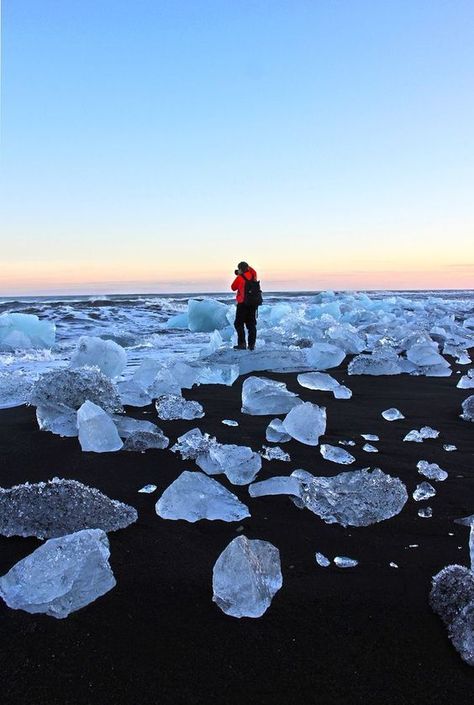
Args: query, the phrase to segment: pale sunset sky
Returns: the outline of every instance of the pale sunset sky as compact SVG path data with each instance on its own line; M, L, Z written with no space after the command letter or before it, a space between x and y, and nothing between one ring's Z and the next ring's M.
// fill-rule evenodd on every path
M2 0L0 295L137 292L196 292L228 290L237 261L245 259L257 269L265 290L474 288L474 2L468 0L40 0Z

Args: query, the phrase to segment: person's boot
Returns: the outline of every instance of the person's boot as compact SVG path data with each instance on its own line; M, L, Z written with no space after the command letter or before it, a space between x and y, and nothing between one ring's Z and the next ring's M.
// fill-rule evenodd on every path
M246 345L244 344L238 344L234 346L233 345L233 349L240 350L244 350L246 349Z

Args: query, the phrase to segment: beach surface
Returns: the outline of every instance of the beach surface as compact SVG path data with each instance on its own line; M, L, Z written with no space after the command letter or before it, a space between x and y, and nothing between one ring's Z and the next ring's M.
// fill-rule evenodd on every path
M357 459L351 467L324 461L318 449L292 441L282 446L291 455L291 463L264 460L258 480L302 468L316 475L334 475L349 469L377 467L405 482L410 498L399 516L362 529L326 524L308 510L300 510L285 496L250 499L247 487L231 486L223 475L217 478L250 507L251 517L239 523L170 521L158 518L153 507L162 492L183 470L198 468L168 450L98 454L81 452L77 439L65 439L38 430L34 408L26 406L0 411L0 484L4 487L58 477L76 479L138 509L138 523L109 535L112 567L118 584L109 593L64 620L12 610L0 601L0 657L3 705L31 703L35 705L219 705L293 703L354 704L473 703L474 672L453 649L444 626L428 605L431 577L448 564L468 565L468 529L453 520L474 512L474 424L459 419L462 401L473 392L456 388L461 367L453 363L454 374L448 378L347 376L347 363L330 373L354 391L351 400L334 400L330 392L311 391L298 386L295 374L261 374L284 382L303 399L327 406L327 432L320 442L357 441L349 450ZM280 550L284 584L261 619L235 619L224 614L212 601L212 567L227 543L240 534L270 541ZM220 442L247 445L258 451L265 442L265 429L272 416L248 416L240 413L243 376L231 386L199 386L183 394L204 404L205 417L196 421L159 422L153 407L127 410L128 415L157 421L171 441L194 426L217 437ZM446 481L435 483L437 496L417 504L410 496L422 478L415 467L421 458L438 464L450 474ZM0 575L42 543L32 538L0 537ZM321 568L315 563L314 552L355 557L360 563L353 569ZM405 434L426 424L440 431L439 438L419 443L402 442ZM361 433L379 434L378 455L363 452ZM380 413L391 406L401 410L406 419L386 422ZM417 510L427 504L433 508L433 518L419 518ZM159 486L153 495L136 493L147 482ZM238 420L238 428L222 425L225 418ZM455 453L442 450L445 443L457 445Z

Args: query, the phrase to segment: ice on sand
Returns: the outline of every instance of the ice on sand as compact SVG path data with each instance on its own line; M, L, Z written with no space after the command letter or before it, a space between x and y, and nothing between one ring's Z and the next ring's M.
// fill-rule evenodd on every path
M328 567L331 563L331 561L323 554L319 552L315 552L315 559L317 564L322 567Z
M194 459L201 453L206 452L216 441L207 434L202 434L199 428L194 428L177 438L177 442L172 446L171 451L176 453L179 452L183 460Z
M355 559L350 558L345 556L337 556L334 558L334 562L337 567L344 568L349 568L354 567L358 565L358 561Z
M296 497L300 497L301 485L300 480L292 475L288 477L274 477L249 485L249 493L251 497L257 497L275 495L288 495Z
M221 444L214 440L205 451L198 454L195 460L196 464L205 472L209 475L221 474L225 474L232 484L241 485L247 484L253 481L261 468L262 463L261 456L249 447L230 444Z
M423 507L418 510L418 516L421 518L431 518L432 516L432 508L430 507Z
M10 608L23 610L32 613L44 613L50 616L61 619L89 604L113 588L116 582L108 560L110 555L107 535L100 529L88 529L57 538L50 539L25 558L14 565L7 574L0 578L0 595Z
M341 384L329 374L321 372L311 372L298 375L297 379L299 384L304 387L312 390L329 391L333 392L334 398L343 399L351 398L352 394L351 390Z
M436 491L434 487L429 483L424 481L419 484L416 488L412 495L414 500L418 502L423 500L428 499L436 495Z
M55 324L46 320L40 320L37 315L20 313L2 313L0 316L0 350L12 351L24 348L50 348L54 345L56 328Z
M197 418L201 418L205 415L202 405L195 401L189 401L178 395L164 395L159 397L155 404L158 415L162 420L171 420L182 419L191 420Z
M422 442L427 439L436 439L439 435L439 431L431 428L432 427L425 426L418 431L415 429L410 431L403 439L403 441Z
M282 587L282 577L279 552L277 548L267 541L259 540L250 540L243 536L239 536L232 541L221 554L214 565L213 574L213 599L223 612L234 617L250 617L257 618L263 615L270 605L274 595Z
M65 411L78 410L86 400L98 405L108 413L118 413L123 411L122 403L116 388L112 381L96 368L81 368L76 370L70 369L63 369L50 371L43 374L34 385L31 393L30 404L37 406L54 406L65 407Z
M461 657L467 664L474 666L474 572L465 567L458 565L449 565L433 577L430 598L430 604L434 612L439 615L448 629L448 636Z
M229 325L229 321L228 317L230 310L227 305L212 299L199 300L191 299L188 303L188 326L190 331L195 332L211 332L215 330L221 330Z
M215 480L200 472L184 471L164 492L156 504L156 513L163 519L180 519L193 522L203 519L214 520L220 520L229 522L238 521L250 516L248 508L233 494Z
M464 389L469 389L474 388L474 368L468 370L467 374L461 377L457 385L455 385L459 388Z
M379 441L379 436L374 434L361 434L361 437L365 439L367 441Z
M377 453L378 451L378 449L374 446L371 444L367 443L362 446L362 450L366 452L373 453Z
M237 421L229 419L223 419L222 422L222 424L232 427L236 427L239 425Z
M99 406L89 401L85 401L77 413L77 422L79 441L83 451L89 451L101 453L117 451L121 449L123 444L116 427L111 417Z
M152 493L157 489L157 486L153 484L147 484L138 490L139 493L151 494Z
M307 445L316 446L319 442L319 437L325 433L326 427L326 409L310 402L304 402L293 408L287 415L283 421L283 428L291 437Z
M462 411L461 418L467 421L474 422L474 394L465 399L462 403Z
M348 366L348 375L371 375L375 376L386 375L399 375L403 370L400 358L393 349L383 349L381 350L375 350L370 354L361 354L354 357Z
M284 430L282 419L276 418L271 421L267 427L266 432L266 440L269 442L283 443L287 442L291 440L291 436Z
M296 394L288 390L283 382L278 382L265 378L251 376L247 378L242 385L242 412L247 414L254 415L281 414L289 412L295 406L303 403Z
M162 430L157 426L151 422L144 420L138 420L121 416L115 416L113 419L121 438L124 439L124 450L135 451L144 451L150 449L163 449L168 447L169 443L169 438L165 436Z
M121 375L127 364L127 358L126 351L119 345L115 342L110 340L104 340L98 337L80 336L75 352L72 356L70 364L71 368L90 367L95 367L99 368L101 372L112 379Z
M404 416L398 409L394 408L389 408L381 413L382 417L386 420L388 421L392 421L402 419L406 418Z
M457 450L457 446L456 446L452 444L444 444L443 447L444 450L448 452L452 452Z
M441 469L439 465L435 463L430 463L425 460L420 460L417 464L418 472L423 475L427 478L431 480L439 481L443 481L448 477L448 473L445 470Z
M40 430L49 432L62 437L77 437L78 433L77 424L77 414L76 410L62 407L55 405L38 406L36 410L36 416L38 424Z
M290 455L277 446L271 447L263 445L260 453L263 458L267 460L278 460L287 462L291 461Z
M316 370L324 370L330 368L336 367L341 364L346 356L346 352L336 345L329 343L315 342L312 346L306 350L306 359L309 366Z
M120 396L121 403L126 406L143 407L152 403L152 398L145 389L139 385L132 379L131 380L121 381L117 382L117 389Z
M323 458L329 461L341 464L350 464L356 461L353 455L341 448L327 444L322 444L320 448L320 452Z
M41 539L57 537L88 528L99 528L107 532L124 528L137 521L137 512L133 507L111 499L97 490L74 480L68 480L55 478L51 481L32 484L26 483L6 489L0 488L0 534L7 536L34 536Z

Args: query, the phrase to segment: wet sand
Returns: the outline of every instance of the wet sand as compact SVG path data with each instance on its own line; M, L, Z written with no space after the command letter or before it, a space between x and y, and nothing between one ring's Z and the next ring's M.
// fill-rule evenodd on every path
M457 389L458 373L448 378L396 377L347 377L346 365L331 373L353 390L352 400L334 400L331 393L301 389L294 375L260 374L284 381L303 398L327 406L328 424L323 443L354 438L358 446L347 449L357 457L353 466L342 466L323 460L318 450L292 441L284 445L293 462L264 461L258 480L303 468L314 474L333 475L348 469L377 466L405 481L410 498L399 516L364 529L327 525L307 510L298 510L287 497L249 498L247 488L231 486L223 476L217 478L248 504L252 517L238 524L202 521L195 524L158 519L153 508L162 491L184 470L194 466L167 451L104 454L82 453L76 439L63 439L37 430L34 409L25 407L0 411L0 483L3 487L58 477L77 479L139 509L138 523L109 535L112 567L118 584L110 593L64 620L12 610L0 603L0 666L2 674L2 704L63 705L233 705L289 703L405 705L414 703L467 705L473 698L474 670L464 664L449 642L444 626L427 604L431 576L450 563L468 564L468 528L453 524L454 519L474 512L474 424L459 419L461 402L474 391ZM262 619L228 618L212 601L211 579L214 562L242 524L246 537L270 540L281 552L283 586ZM196 426L225 442L261 447L270 418L240 415L241 377L232 387L204 386L185 392L185 397L201 401L207 415L200 420L158 423L171 439ZM410 495L422 478L415 468L420 459L436 462L450 473L446 482L436 483L437 495L427 502L415 503ZM0 537L0 575L41 544L35 539ZM356 569L321 568L314 563L315 550L330 556L346 555L360 560ZM422 444L401 442L405 433L426 424L441 431L439 438ZM379 434L378 454L364 453L360 433ZM394 405L404 413L407 419L390 423L381 418L381 411ZM126 411L137 418L157 419L153 408ZM417 509L428 504L434 509L431 520L417 517ZM145 483L155 483L159 489L152 495L136 494ZM459 450L450 454L442 449L443 443L455 443ZM240 427L223 426L222 418L237 419Z

